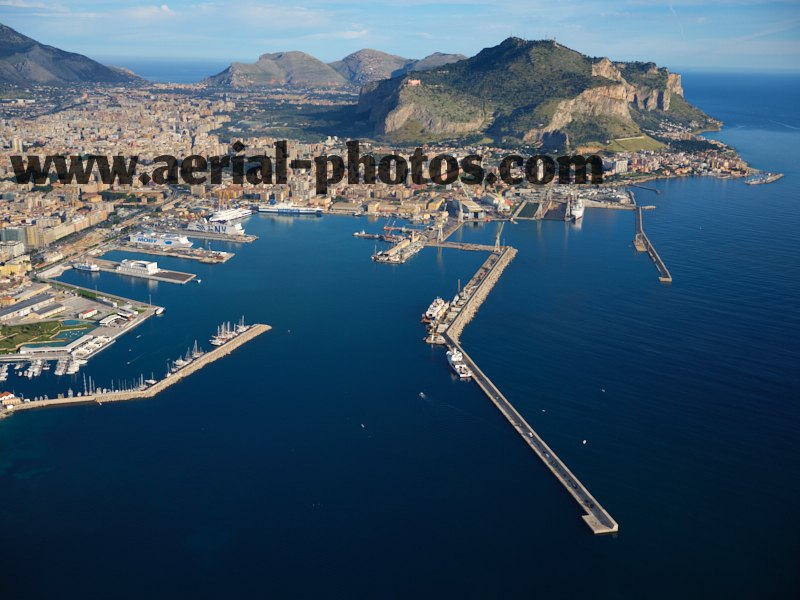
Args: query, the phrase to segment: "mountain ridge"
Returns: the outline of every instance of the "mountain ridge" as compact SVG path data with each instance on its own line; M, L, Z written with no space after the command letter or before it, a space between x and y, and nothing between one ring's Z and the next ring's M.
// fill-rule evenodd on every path
M512 37L469 58L434 70L409 72L405 75L368 84L361 89L356 116L366 123L372 135L392 141L426 141L459 137L489 138L494 141L540 145L546 148L574 148L583 144L603 145L616 138L645 136L643 127L653 128L663 120L699 129L709 125L713 120L684 100L681 76L647 62L613 62L607 58L590 57L550 40L530 41Z
M139 77L126 70L106 66L83 55L62 50L39 42L5 25L0 22L0 84L21 86L36 85L62 85L74 83L132 83L140 81Z

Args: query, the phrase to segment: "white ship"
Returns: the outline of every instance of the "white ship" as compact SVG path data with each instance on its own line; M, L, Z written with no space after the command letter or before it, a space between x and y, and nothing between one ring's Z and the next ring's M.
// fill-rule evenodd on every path
M208 220L214 223L228 223L243 219L252 215L252 211L248 208L232 208L218 211L211 215Z
M99 272L100 270L98 265L93 263L85 262L78 263L74 263L73 268L77 270L92 272Z
M214 221L202 219L188 224L186 228L187 232L196 232L215 233L219 234L240 236L245 234L244 230L241 223L233 223L226 221Z
M571 220L576 222L583 218L585 208L583 200L579 197L572 199L570 206L570 216Z
M463 361L463 356L461 352L455 349L451 349L446 352L448 362L453 370L458 375L460 379L468 379L472 377L472 372Z
M282 202L284 203L278 203L262 205L257 206L260 213L265 213L291 215L312 215L321 216L323 211L319 208L311 207L304 207L298 206L292 203Z
M441 297L437 297L431 304L423 316L423 320L428 322L433 321L441 317L449 307L449 303L445 302Z
M226 322L218 326L216 334L210 338L210 343L215 346L221 346L234 338L250 329L250 325L246 325L242 315L240 322L232 327L230 322Z
M159 246L179 248L190 248L193 244L186 236L177 234L167 233L162 233L148 232L146 233L137 233L129 235L129 242L133 244L137 244L149 246Z

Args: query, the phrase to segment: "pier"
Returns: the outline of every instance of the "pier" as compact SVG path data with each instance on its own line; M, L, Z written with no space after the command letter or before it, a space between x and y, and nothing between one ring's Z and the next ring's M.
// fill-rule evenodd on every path
M517 249L510 247L490 247L493 251L460 293L458 302L445 316L442 323L433 323L427 342L445 345L462 353L464 364L472 371L472 378L500 412L576 501L585 513L582 517L594 534L616 533L619 525L591 494L583 483L579 480L527 422L497 387L460 345L460 337L464 328L473 318L499 279L504 270L517 254Z
M456 341L445 334L450 344L462 353L464 362L472 372L474 380L523 439L579 504L586 513L582 518L595 534L617 533L618 524L590 493L586 488L527 422Z
M672 277L665 264L646 235L643 228L643 207L637 207L635 224L636 230L634 241L634 247L639 252L646 252L650 257L654 263L659 273L659 281L662 283L672 283Z
M229 252L209 250L201 248L173 249L166 249L138 244L123 243L112 249L149 255L164 256L190 260L195 260L202 263L209 263L214 264L227 262L236 254Z
M98 403L115 402L151 398L171 386L199 370L205 366L231 353L236 349L260 335L270 330L270 326L263 324L253 324L246 330L221 346L218 346L195 359L187 365L144 389L97 393L80 396L65 397L27 402L16 405L11 411L0 411L0 418L22 411L40 408Z
M426 247L449 248L470 251L485 251L494 252L495 246L470 243L454 242L443 242L427 242Z

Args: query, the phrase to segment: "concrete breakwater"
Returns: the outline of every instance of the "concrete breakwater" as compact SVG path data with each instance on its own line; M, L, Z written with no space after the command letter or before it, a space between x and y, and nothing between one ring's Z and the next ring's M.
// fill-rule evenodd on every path
M231 353L241 346L271 329L270 325L260 324L253 324L245 331L221 346L218 346L195 359L187 365L146 388L137 390L107 392L68 397L62 396L58 398L26 402L17 405L11 410L0 411L0 418L22 411L40 408L95 403L115 402L151 398L155 396L162 391L201 369L205 366Z
M672 277L665 264L645 233L643 227L643 220L642 211L644 207L637 207L636 212L636 232L634 240L634 247L639 252L646 252L650 257L654 263L659 273L659 281L662 283L672 283Z
M513 247L503 247L498 251L493 251L464 288L462 294L464 301L454 317L445 317L445 323L428 337L428 342L443 344L461 353L463 362L472 373L472 378L510 424L569 493L585 513L582 518L594 534L617 533L618 524L590 493L586 487L546 443L460 345L460 337L465 326L472 320L508 265L518 253Z
M481 305L486 299L506 267L517 254L517 249L510 247L505 247L498 253L492 253L475 274L465 288L473 290L466 303L446 329L446 335L457 342L464 328L474 317Z

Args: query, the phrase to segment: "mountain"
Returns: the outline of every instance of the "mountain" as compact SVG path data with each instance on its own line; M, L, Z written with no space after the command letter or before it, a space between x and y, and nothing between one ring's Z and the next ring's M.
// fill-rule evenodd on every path
M347 56L343 59L329 64L342 76L355 85L361 85L373 81L390 78L395 72L403 71L413 60L371 49L362 49Z
M591 58L552 41L529 41L510 37L497 46L483 50L473 57L428 71L414 70L392 79L369 83L362 89L357 109L358 119L364 122L374 136L392 141L420 142L456 138L489 138L497 142L532 144L550 148L574 148L584 145L604 147L614 139L643 136L642 128L656 128L663 120L696 129L712 126L716 123L684 100L680 76L652 63L632 62L613 62L606 58Z
M82 55L68 52L40 43L0 23L0 84L9 84L24 86L40 84L57 85L81 82L116 83L126 83L140 81L133 73L107 67Z
M348 81L330 66L312 56L302 52L292 51L261 55L255 63L233 63L221 73L207 78L204 82L210 85L227 86L244 88L251 87L280 87L284 86L308 88L321 87L340 87L348 85Z
M411 70L427 70L464 59L464 55L436 53L419 60L410 59L372 49L362 49L347 56L343 59L329 64L340 74L354 85L359 86L372 82L403 74Z

